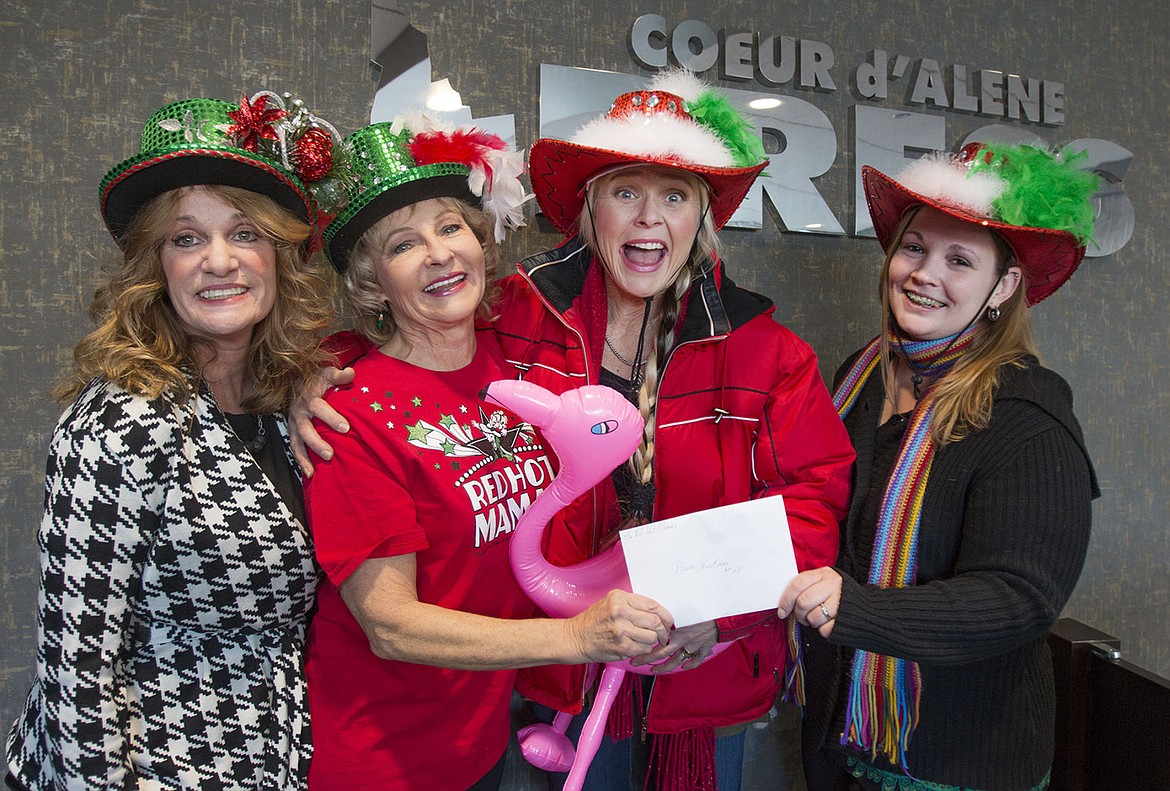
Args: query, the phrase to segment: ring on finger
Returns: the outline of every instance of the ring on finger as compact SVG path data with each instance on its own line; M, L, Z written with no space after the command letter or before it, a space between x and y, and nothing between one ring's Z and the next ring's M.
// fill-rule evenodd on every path
M824 623L827 623L832 620L836 617L830 614L825 606L825 602L822 602L819 606L820 611L825 619Z
M689 661L694 659L698 656L700 652L696 650L692 652L683 647L682 652L681 651L684 661Z

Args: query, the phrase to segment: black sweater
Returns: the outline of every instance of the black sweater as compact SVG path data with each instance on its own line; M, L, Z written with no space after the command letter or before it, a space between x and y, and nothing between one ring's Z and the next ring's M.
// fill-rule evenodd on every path
M872 484L885 488L886 480L870 480L883 395L879 374L870 378L845 422L857 453L853 495L843 533L838 565L844 579L840 606L830 645L806 628L808 699L805 718L806 748L838 753L853 649L862 649L918 661L922 676L920 721L906 752L911 775L920 780L987 791L1022 791L1036 786L1050 769L1053 755L1054 690L1046 635L1078 581L1089 540L1091 501L1099 492L1065 381L1029 357L1027 368L1003 368L988 428L936 451L925 496L919 534L917 585L901 589L883 589L867 584L875 525L862 517ZM853 753L888 771L889 764Z

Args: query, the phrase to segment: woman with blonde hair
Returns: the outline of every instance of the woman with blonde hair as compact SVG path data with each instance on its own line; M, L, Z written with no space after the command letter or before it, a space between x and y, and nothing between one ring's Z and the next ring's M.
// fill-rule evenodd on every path
M764 497L782 495L799 568L817 567L836 557L837 522L843 515L853 454L824 387L812 348L774 319L772 300L736 286L718 251L717 231L729 221L767 161L755 130L723 94L683 70L658 75L647 88L617 96L610 111L583 126L568 140L540 138L530 152L530 178L543 213L567 239L558 247L523 260L516 275L505 280L495 331L517 375L559 393L584 384L608 384L637 405L646 421L643 441L628 464L563 512L566 529L552 534L548 556L560 565L593 556L625 527ZM585 788L643 787L628 735L649 743L649 770L656 787L737 789L740 781L746 723L766 715L791 676L796 657L789 653L785 624L769 611L685 626L640 661L663 662L648 682L629 676L608 721L608 740L590 767ZM518 690L552 710L579 711L586 696L580 668L522 671ZM715 642L734 643L712 658Z
M295 103L264 90L238 104L204 97L170 103L153 114L144 128L140 153L111 169L101 184L101 212L123 255L91 307L97 328L76 346L74 373L57 391L72 403L56 427L50 447L44 515L39 529L40 573L36 675L25 706L8 741L9 785L16 788L305 788L311 751L302 650L318 581L296 472L282 413L294 399L300 380L320 366L319 339L330 318L323 282L308 259L317 207L308 185L328 179L336 131Z
M1039 365L1028 309L1054 292L1080 264L1092 231L1095 176L1077 167L1077 156L1060 158L1034 147L972 144L957 155L932 156L911 165L894 179L867 167L862 180L878 237L887 253L879 279L885 330L840 368L834 398L858 454L852 501L836 564L799 574L780 598L779 613L806 624L808 689L803 731L806 780L810 789L980 789L984 791L1032 791L1047 787L1053 754L1054 690L1046 636L1077 582L1088 546L1092 499L1099 493L1068 386L1058 375Z
M502 139L472 127L452 128L419 112L361 128L345 139L358 177L347 187L348 200L324 232L325 248L344 281L344 300L362 338L350 337L354 380L324 396L349 426L344 434L320 427L336 453L319 465L305 490L317 556L325 575L310 636L307 667L315 749L310 779L313 789L499 789L503 777L512 690L518 668L552 662L610 661L643 654L668 637L671 615L648 598L617 590L572 619L533 618L534 607L512 575L507 555L517 521L554 475L555 463L533 428L483 396L486 385L512 375L487 320L493 315L500 239L520 221L522 159Z

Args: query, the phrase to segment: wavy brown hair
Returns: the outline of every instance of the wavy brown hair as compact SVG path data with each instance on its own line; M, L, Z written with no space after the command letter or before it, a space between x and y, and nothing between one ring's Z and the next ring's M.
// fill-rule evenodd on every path
M376 273L376 266L382 257L382 250L388 235L382 221L383 217L362 234L349 255L349 266L342 277L343 285L342 296L349 319L355 330L373 342L375 346L382 346L392 338L397 330L393 315L387 306ZM483 251L485 270L485 289L476 312L477 318L489 320L499 292L497 276L502 260L502 251L494 236L494 221L487 213L454 197L435 198L445 209L457 212L478 240ZM379 316L382 316L382 326L378 327ZM417 203L403 208L412 209Z
M1039 358L1026 301L1027 282L1023 268L1014 294L998 306L1002 315L993 323L982 316L978 319L984 326L970 349L937 383L930 394L934 407L931 428L932 440L939 446L962 439L971 433L986 428L990 420L995 389L998 384L1000 370L1005 366L1024 367L1023 357L1030 355ZM879 288L882 311L890 323L894 321L889 302L889 272L892 259L899 248L904 234L920 209L920 205L907 210L896 229L886 254L879 278ZM893 359L887 335L883 332L881 338L881 371L888 398L894 399ZM989 230L997 249L997 275L1001 278L1016 261L1011 248L999 234Z
M298 394L299 384L329 358L318 348L321 337L332 321L327 285L306 253L311 233L310 226L266 196L248 190L222 185L203 185L172 190L158 195L139 210L123 235L123 257L112 263L107 281L97 289L89 312L97 327L74 348L74 372L53 391L60 400L73 400L93 378L104 378L137 395L153 399L167 393L183 403L197 390L200 367L215 352L211 340L192 334L181 322L169 299L160 250L187 190L204 189L244 214L275 247L277 293L271 311L255 326L246 358L247 371L257 386L242 402L246 411L262 415L285 410Z

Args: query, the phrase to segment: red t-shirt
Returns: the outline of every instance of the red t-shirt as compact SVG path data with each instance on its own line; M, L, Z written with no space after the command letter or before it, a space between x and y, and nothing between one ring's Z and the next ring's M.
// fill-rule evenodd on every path
M476 356L465 369L447 372L425 370L372 350L356 363L353 384L332 391L326 398L351 424L350 432L338 435L319 423L320 432L335 449L334 460L320 464L304 490L317 556L328 578L319 591L319 608L310 629L307 664L314 750L309 783L313 789L464 789L488 771L503 753L509 734L509 701L516 671L459 671L377 658L340 595L337 587L367 559L416 553L419 601L500 618L528 618L535 609L513 579L508 560L508 542L520 514L551 481L553 467L538 435L514 415L479 399L479 391L490 382L511 377L493 336L479 332Z

